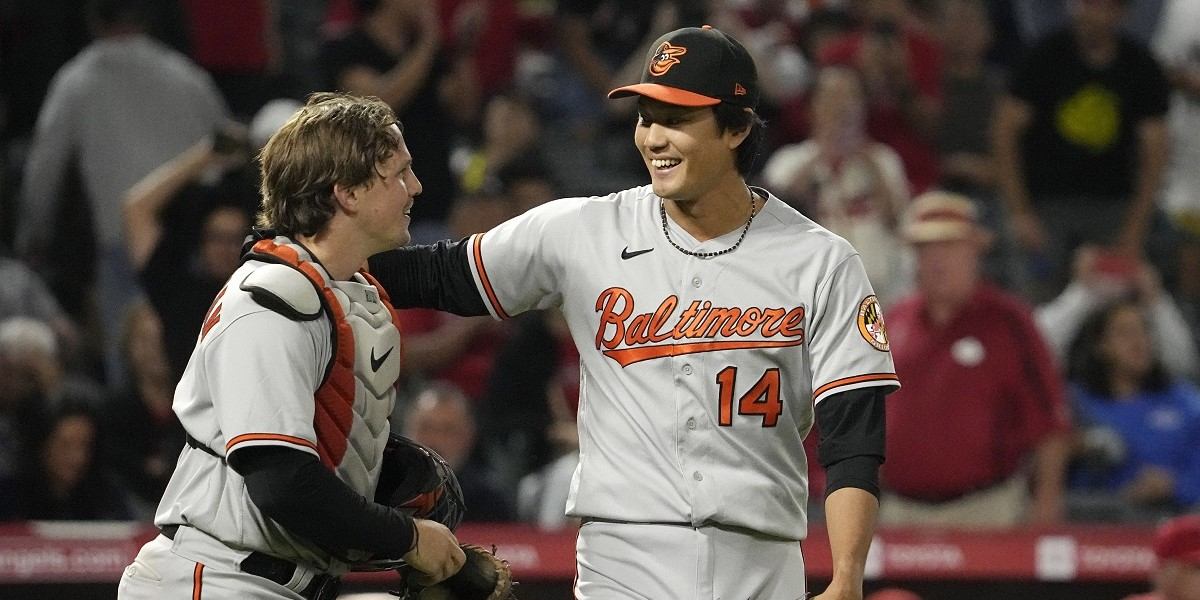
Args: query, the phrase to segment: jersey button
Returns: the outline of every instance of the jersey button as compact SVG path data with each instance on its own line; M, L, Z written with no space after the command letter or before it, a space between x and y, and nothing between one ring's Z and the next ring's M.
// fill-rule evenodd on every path
M698 277L694 277L691 282L694 287L696 288L700 288L702 284L702 280Z
M697 423L695 417L689 418L686 422L686 427L690 430L695 430L697 427Z
M693 474L693 479L698 482L703 480L703 476L699 471L695 471Z
M687 375L691 375L693 372L693 367L689 364L684 364L681 369L684 374Z

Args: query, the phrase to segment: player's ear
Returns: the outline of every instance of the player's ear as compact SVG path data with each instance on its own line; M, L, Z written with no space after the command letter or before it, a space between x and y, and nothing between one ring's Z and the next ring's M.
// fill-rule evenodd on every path
M334 200L344 211L351 212L357 209L358 201L357 187L351 187L341 183L335 183L333 189L333 196Z
M737 124L729 127L724 131L728 147L732 150L736 149L744 142L751 132L754 121L754 114L752 109L748 108L744 108L745 117L744 121L740 120Z

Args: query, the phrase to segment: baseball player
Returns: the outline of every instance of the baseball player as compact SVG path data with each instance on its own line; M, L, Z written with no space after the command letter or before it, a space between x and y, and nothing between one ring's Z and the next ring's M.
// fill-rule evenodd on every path
M176 394L173 407L189 436L154 518L162 534L146 544L120 579L120 599L193 598L320 599L335 597L338 577L350 562L375 558L402 558L433 581L444 579L461 567L465 556L447 527L372 501L380 478L400 363L400 337L387 296L359 269L371 254L408 243L409 212L421 188L393 111L381 102L334 94L317 94L274 135L262 152L262 208L258 221L280 233L259 232L244 261L213 301Z
M862 598L863 567L877 512L878 468L883 459L883 397L898 385L878 304L855 249L764 190L745 184L764 128L754 111L760 94L754 63L741 44L714 28L683 28L662 36L650 49L642 83L613 90L609 97L637 96L639 115L633 138L650 174L651 184L599 197L562 199L540 206L495 228L458 242L406 248L371 258L371 270L398 303L450 308L504 319L533 308L561 307L581 355L580 464L572 482L567 512L583 520L577 544L577 598L766 599L793 600L806 594L800 541L806 537L807 463L801 443L816 419L821 429L820 459L828 471L827 518L834 562L833 582L819 599Z

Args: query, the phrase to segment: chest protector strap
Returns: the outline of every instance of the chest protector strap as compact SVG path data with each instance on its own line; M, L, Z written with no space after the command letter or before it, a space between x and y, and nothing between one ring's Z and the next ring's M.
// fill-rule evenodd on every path
M341 304L335 295L323 270L307 258L309 254L302 247L289 243L281 243L269 238L256 241L243 259L273 263L256 271L264 271L263 276L255 277L253 273L241 286L261 305L294 320L315 320L324 311L331 323L332 357L323 374L322 382L316 391L314 424L320 461L328 468L335 469L345 454L352 424L356 389L354 365L355 359L354 333ZM399 329L398 315L386 293L374 278L364 271L359 273L377 289L381 301L389 312L393 324ZM274 265L286 266L303 275L308 281L311 289L304 289L294 275L267 271Z

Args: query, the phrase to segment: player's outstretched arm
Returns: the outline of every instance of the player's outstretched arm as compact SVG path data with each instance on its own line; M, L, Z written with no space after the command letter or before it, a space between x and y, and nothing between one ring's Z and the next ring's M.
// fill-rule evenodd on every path
M845 487L834 491L826 498L825 505L827 526L833 563L833 576L829 587L816 598L820 600L861 600L863 596L863 581L865 561L874 530L878 508L878 499L871 493L861 488Z
M475 285L468 259L468 238L457 242L442 241L429 245L415 245L374 255L369 260L370 271L387 293L395 308L433 308L464 316L480 316L489 314Z
M447 527L435 521L423 519L414 519L416 542L412 550L403 556L404 561L422 574L415 577L417 583L427 586L443 581L459 571L465 562L465 555L454 536Z

